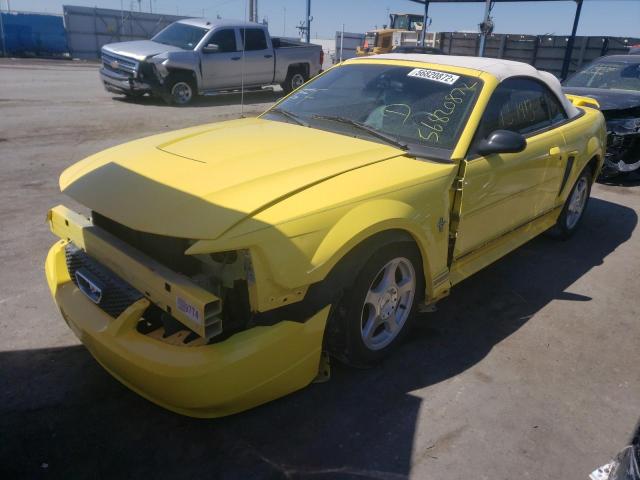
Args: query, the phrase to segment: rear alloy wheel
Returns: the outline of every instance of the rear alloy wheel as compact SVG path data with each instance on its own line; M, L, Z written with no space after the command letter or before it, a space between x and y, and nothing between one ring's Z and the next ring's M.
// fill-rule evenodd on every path
M577 230L580 224L587 206L590 195L592 181L590 172L587 167L580 175L577 180L566 201L562 211L555 226L552 230L552 234L562 239L567 239Z
M342 346L339 351L334 352L338 358L348 364L356 366L368 366L384 358L399 344L411 328L417 304L422 300L424 292L424 282L421 257L416 245L408 242L387 245L373 254L358 274L351 288L344 293L343 298L335 309L331 321L338 323L341 339L338 343Z
M305 76L302 72L298 71L291 71L287 76L284 83L280 85L287 94L298 88L304 84L307 80Z

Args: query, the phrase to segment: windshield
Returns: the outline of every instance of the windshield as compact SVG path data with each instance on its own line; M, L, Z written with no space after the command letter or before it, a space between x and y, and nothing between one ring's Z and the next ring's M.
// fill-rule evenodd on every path
M187 50L193 50L208 31L207 29L190 25L179 23L173 23L153 37L152 40L156 42L181 48Z
M417 28L422 26L423 18L422 16L414 15L398 15L396 16L392 15L390 28L397 29L415 31Z
M351 136L359 136L376 141L386 142L381 136L373 134L379 132L395 140L394 144L403 143L414 149L434 148L452 151L455 146L482 86L482 82L477 78L428 69L386 65L358 64L335 68L307 84L277 105L276 109L264 114L270 119L292 122L291 116L283 115L282 111L292 114L302 123L313 127Z
M616 62L599 62L593 64L578 72L564 84L569 87L582 87L606 89L616 89L640 91L640 63Z

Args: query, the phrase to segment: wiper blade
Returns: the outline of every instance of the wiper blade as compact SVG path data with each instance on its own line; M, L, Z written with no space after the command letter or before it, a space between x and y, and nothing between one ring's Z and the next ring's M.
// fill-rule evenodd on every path
M268 113L269 113L273 112L278 113L287 118L292 120L298 124L302 126L309 127L308 123L298 116L286 110L277 107L272 109L267 112Z
M338 122L354 126L359 129L367 132L371 135L386 141L394 146L403 150L408 150L409 148L408 144L400 141L397 138L383 132L363 123L344 117L339 116L321 115L313 115L313 118Z

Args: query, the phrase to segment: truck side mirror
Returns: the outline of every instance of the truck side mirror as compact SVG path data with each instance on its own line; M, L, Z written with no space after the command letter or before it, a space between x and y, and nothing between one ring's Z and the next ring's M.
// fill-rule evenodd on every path
M480 141L476 150L481 155L486 156L491 154L508 153L517 153L525 150L527 144L524 136L515 132L507 130L496 130L489 135L488 138Z
M218 44L214 44L213 43L206 45L203 49L203 53L216 53L220 51L220 48Z

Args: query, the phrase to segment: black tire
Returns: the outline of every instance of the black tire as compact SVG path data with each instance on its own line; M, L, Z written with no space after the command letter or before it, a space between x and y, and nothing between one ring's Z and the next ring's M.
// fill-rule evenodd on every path
M580 174L566 200L564 206L555 226L550 231L551 235L559 239L565 240L571 237L578 229L582 221L589 201L592 183L592 175L590 170L587 166ZM576 196L579 195L578 190L584 188L584 202L576 219L575 209L571 203L576 200Z
M165 84L166 90L163 98L168 105L185 106L191 104L197 95L197 87L192 75L185 73L175 73L169 77ZM183 92L189 91L188 95Z
M280 85L285 93L288 94L303 84L308 80L308 76L304 70L300 68L293 68L288 71L285 81Z
M418 304L423 300L425 287L421 255L416 245L408 242L390 244L381 248L372 255L358 273L352 286L345 291L341 299L333 309L329 327L332 331L334 347L329 349L330 353L342 362L355 367L367 367L380 361L391 353L403 340L411 329L414 322ZM390 306L398 316L406 314L402 323L393 337L386 344L380 340L374 349L372 344L378 330L383 329L376 335L388 334L387 323L378 325L370 339L365 341L365 328L368 324L372 307L366 302L370 289L374 290L380 285L380 274L389 263L400 258L403 262L397 270L405 269L409 263L413 270L415 285L410 303L405 297L397 300L394 308L392 297L388 290L380 297L385 309ZM403 299L407 304L402 309ZM381 314L378 318L384 318Z

